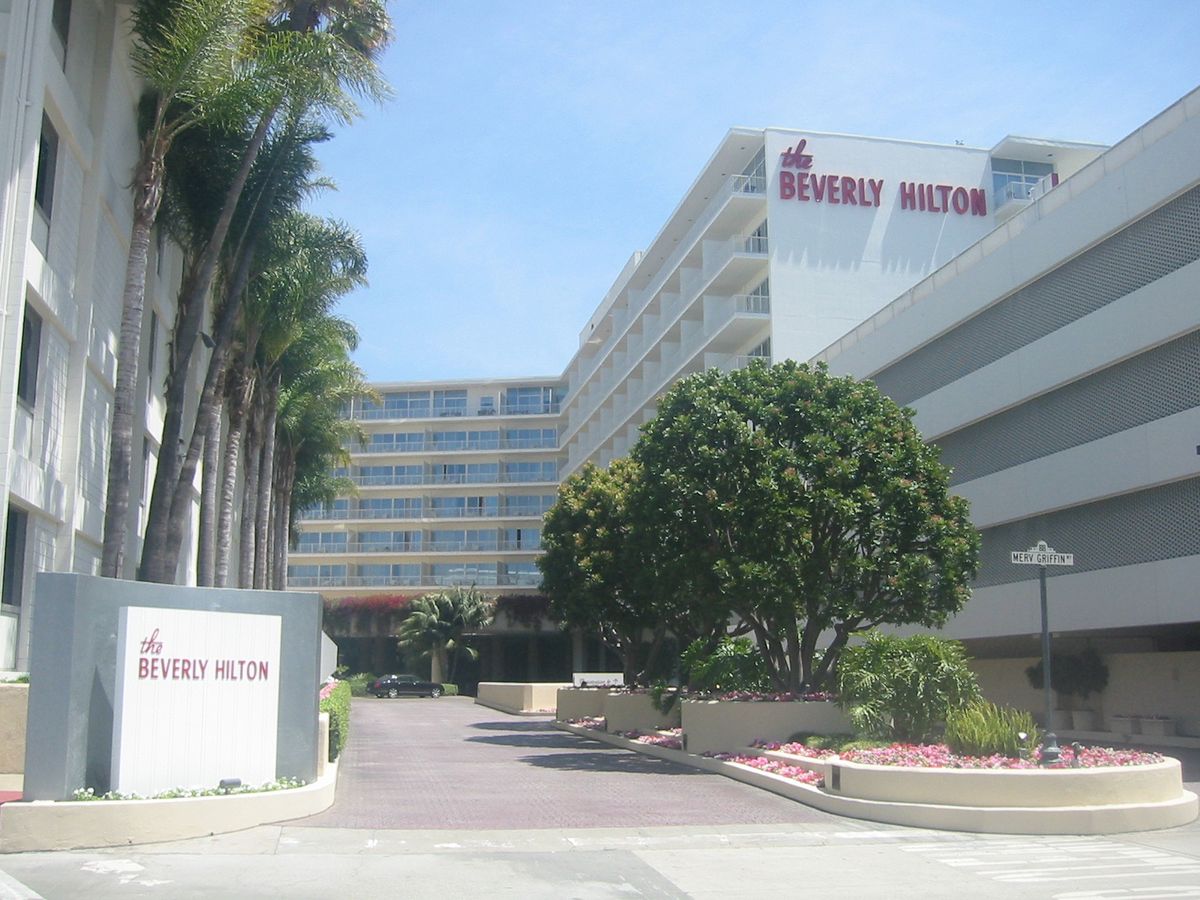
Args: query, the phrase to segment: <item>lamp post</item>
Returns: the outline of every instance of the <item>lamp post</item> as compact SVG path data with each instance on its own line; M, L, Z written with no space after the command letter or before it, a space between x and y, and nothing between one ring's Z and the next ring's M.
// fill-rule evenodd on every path
M1048 620L1047 581L1047 566L1074 566L1073 554L1056 552L1044 541L1040 541L1027 551L1011 551L1011 563L1023 565L1035 565L1039 567L1043 677L1043 685L1046 733L1043 742L1041 762L1044 766L1058 761L1060 754L1056 736L1053 731L1051 673L1051 642Z

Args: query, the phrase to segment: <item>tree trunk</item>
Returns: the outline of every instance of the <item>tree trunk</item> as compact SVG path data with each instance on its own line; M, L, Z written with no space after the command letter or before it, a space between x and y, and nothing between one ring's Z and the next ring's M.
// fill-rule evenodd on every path
M230 424L226 439L215 548L214 582L216 587L226 587L229 583L229 570L233 544L234 508L242 443L246 425L250 393L253 388L253 376L240 368L231 375L234 385L229 397L230 411Z
M281 474L273 504L275 515L273 547L273 572L272 587L277 590L283 590L287 588L286 578L290 540L291 496L295 475L295 463L289 452L286 456L286 463L280 467Z
M238 586L244 588L253 587L253 568L255 556L254 540L255 536L256 512L261 456L261 424L257 402L253 402L248 417L248 427L243 455L246 473L244 481L239 553L239 569Z
M209 423L204 440L204 452L202 476L199 531L197 543L197 585L202 586L213 586L215 582L215 559L216 529L219 502L218 490L221 456L220 438L222 429L221 400L224 392L225 374L224 369L219 377L215 412L209 418Z
M250 142L244 150L239 168L226 190L221 211L210 235L179 296L177 320L167 380L166 405L161 443L163 447L176 448L183 440L186 399L192 356L204 318L205 302L215 276L221 253L249 174L265 140L275 111L270 109L260 119ZM171 580L166 570L171 535L167 525L176 514L182 463L173 453L165 468L161 458L156 474L149 513L140 579L162 582ZM197 420L193 430L206 431L204 425Z
M255 566L254 587L263 590L268 587L269 543L269 527L271 520L271 505L275 476L275 457L276 429L279 393L279 378L276 374L264 394L265 415L262 431L262 460L260 468L255 528Z
M140 342L144 316L145 287L151 234L162 198L164 170L163 161L170 140L155 128L144 139L135 178L134 217L126 266L122 300L122 309L107 478L101 574L106 577L121 577L123 571L133 452L133 411L135 407L140 360Z
M436 684L444 683L445 679L445 675L447 664L447 650L445 646L440 646L434 648L431 654L431 672L430 681Z

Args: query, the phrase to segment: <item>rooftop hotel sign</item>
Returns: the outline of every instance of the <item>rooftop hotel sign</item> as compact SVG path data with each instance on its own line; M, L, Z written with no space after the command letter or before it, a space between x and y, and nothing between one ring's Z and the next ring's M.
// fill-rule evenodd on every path
M125 793L152 794L178 787L214 787L223 779L237 778L247 785L275 780L279 692L281 620L279 616L194 610L127 606L120 609L119 617L112 756L112 789Z
M802 139L781 154L781 166L779 174L779 198L783 200L880 208L885 192L885 179L868 178L813 172L814 155L807 152L807 139ZM902 180L899 184L899 209L934 213L979 216L987 216L987 194L983 189L944 184L937 184Z

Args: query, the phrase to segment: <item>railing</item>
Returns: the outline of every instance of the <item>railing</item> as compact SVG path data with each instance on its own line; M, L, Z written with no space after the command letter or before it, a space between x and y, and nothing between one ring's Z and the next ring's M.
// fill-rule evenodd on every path
M413 408L399 408L379 407L365 408L359 407L353 408L343 417L358 421L368 421L466 417L470 412L465 405L460 407L442 408L421 407ZM512 416L535 415L552 415L560 412L562 405L558 402L538 402L538 403L503 405L496 407L479 407L476 411L476 415L483 416L499 415Z
M735 308L738 313L758 314L770 314L770 295L753 294L734 295Z
M733 358L733 369L742 369L746 368L757 361L762 362L769 367L772 362L771 357L758 355L738 355Z
M751 235L745 239L743 247L743 253L765 254L768 252L768 238L765 236Z
M409 475L363 475L349 476L351 482L361 487L396 486L414 486L472 484L538 483L557 483L557 476L552 474L548 477L540 473L454 473L438 474L425 473Z
M557 449L557 439L498 439L489 439L450 441L436 441L429 439L419 442L398 444L394 443L379 443L351 445L346 449L353 454L390 454L504 450Z
M529 518L543 516L549 508L548 504L544 507L530 507L442 508L424 507L420 509L345 509L300 511L299 518L304 521L378 520L472 518Z
M765 193L766 187L766 178L762 175L736 175L731 178L732 191L736 193L753 194L760 194Z
M332 576L289 576L286 582L289 588L322 587L385 587L392 586L415 587L461 586L526 586L535 587L541 584L540 573L512 573L476 572L447 575Z

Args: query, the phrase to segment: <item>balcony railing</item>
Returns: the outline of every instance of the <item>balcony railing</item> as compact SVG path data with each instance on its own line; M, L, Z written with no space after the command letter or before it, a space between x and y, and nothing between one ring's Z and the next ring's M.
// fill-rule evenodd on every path
M770 314L770 295L754 294L734 295L735 308L738 313L757 314Z
M731 177L731 183L733 192L747 194L760 194L765 193L766 187L766 178L762 175L737 175Z
M549 508L548 505L529 507L470 507L440 508L424 507L420 509L383 509L365 508L304 510L299 513L299 518L304 521L383 520L467 518L523 518L542 517Z
M493 473L448 473L436 474L430 473L395 475L361 475L349 476L351 482L361 487L396 486L427 486L471 484L538 483L557 483L557 476L553 474L547 476L542 473Z
M557 439L534 438L524 439L496 439L463 440L455 441L427 439L419 442L399 443L350 444L347 448L351 454L392 454L506 450L557 449Z
M369 421L467 417L470 413L466 406L460 407L442 408L418 407L414 408L378 407L363 408L359 407L351 409L346 417L358 421ZM560 412L562 405L558 402L540 402L534 403L505 405L477 408L476 415L481 416L501 415L506 416L541 415L554 415Z
M470 573L443 575L426 574L422 575L352 576L288 576L287 583L289 588L351 587L428 587L451 586L521 586L538 587L541 583L540 573L512 573L476 572Z
M768 251L768 238L765 236L752 235L745 238L742 250L746 253L761 254L766 254Z

